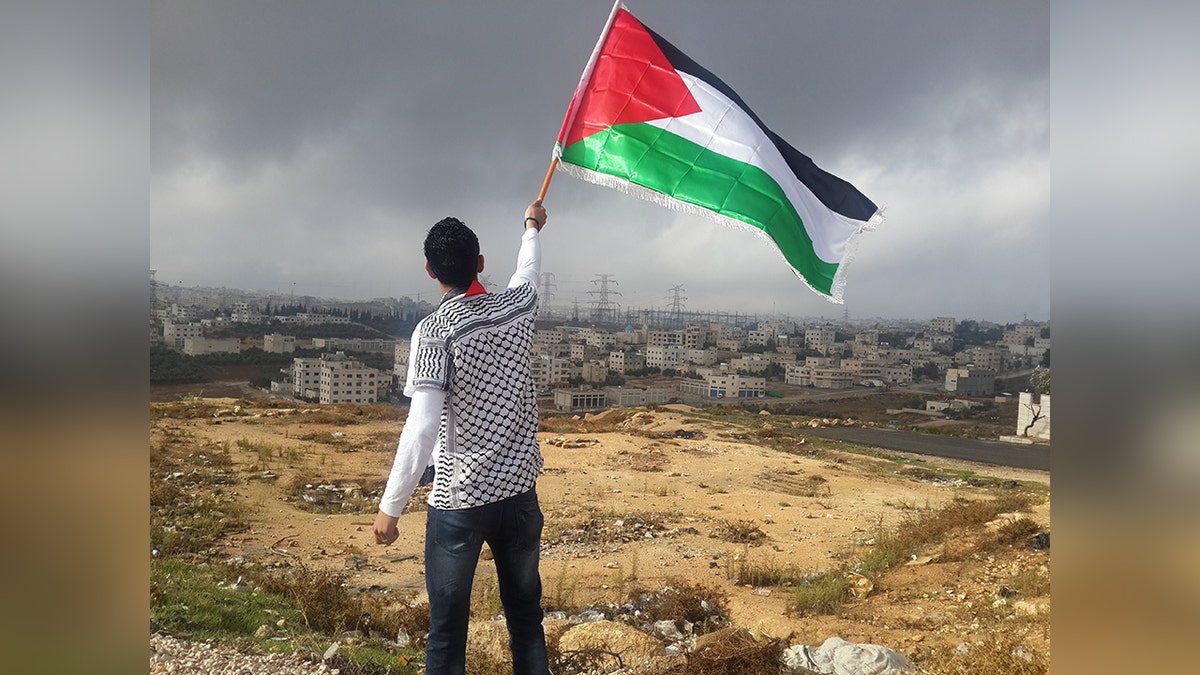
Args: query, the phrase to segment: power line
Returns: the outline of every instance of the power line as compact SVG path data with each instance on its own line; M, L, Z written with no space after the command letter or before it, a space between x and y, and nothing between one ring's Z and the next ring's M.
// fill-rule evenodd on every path
M682 285L674 285L669 290L672 295L667 297L671 302L670 308L672 319L672 323L679 327L681 312L684 306L684 301L688 298L682 294L685 290Z
M587 294L598 296L598 299L590 302L592 306L592 321L596 323L610 323L617 319L620 309L620 305L614 301L610 300L611 295L621 296L620 292L609 288L609 283L619 285L613 274L597 274L592 281L592 285L599 284L599 289L589 290Z

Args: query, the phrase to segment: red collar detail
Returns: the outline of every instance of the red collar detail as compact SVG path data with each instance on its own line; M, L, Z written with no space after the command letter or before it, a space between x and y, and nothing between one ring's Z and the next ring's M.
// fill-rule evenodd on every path
M487 290L476 280L473 280L464 295L464 297L469 297L481 294L486 294Z

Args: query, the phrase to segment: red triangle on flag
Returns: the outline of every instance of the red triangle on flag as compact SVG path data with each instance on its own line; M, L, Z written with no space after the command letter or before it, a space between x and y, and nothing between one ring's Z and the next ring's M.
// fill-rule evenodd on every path
M566 132L562 148L617 124L637 123L700 112L700 108L684 82L643 25L626 10L619 9L597 57L593 73L581 92L577 91L568 110L568 119L574 114L573 125Z

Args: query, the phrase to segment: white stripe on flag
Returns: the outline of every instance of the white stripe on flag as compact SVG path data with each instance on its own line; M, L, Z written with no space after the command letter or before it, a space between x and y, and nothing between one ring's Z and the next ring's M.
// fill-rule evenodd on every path
M649 123L718 153L761 169L775 180L796 209L813 244L815 254L823 261L836 264L844 261L848 242L863 224L825 208L820 201L795 175L775 146L742 108L705 82L687 73L679 72L701 109L699 113L656 120Z

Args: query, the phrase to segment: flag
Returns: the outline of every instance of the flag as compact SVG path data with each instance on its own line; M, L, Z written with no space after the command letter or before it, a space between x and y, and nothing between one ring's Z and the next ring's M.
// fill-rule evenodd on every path
M845 282L844 271L856 235L883 221L880 209L849 183L825 171L769 129L730 87L640 22L618 0L575 91L553 150L559 170L587 181L617 189L680 211L701 215L732 227L751 231L772 244L802 281L829 301L841 304Z

